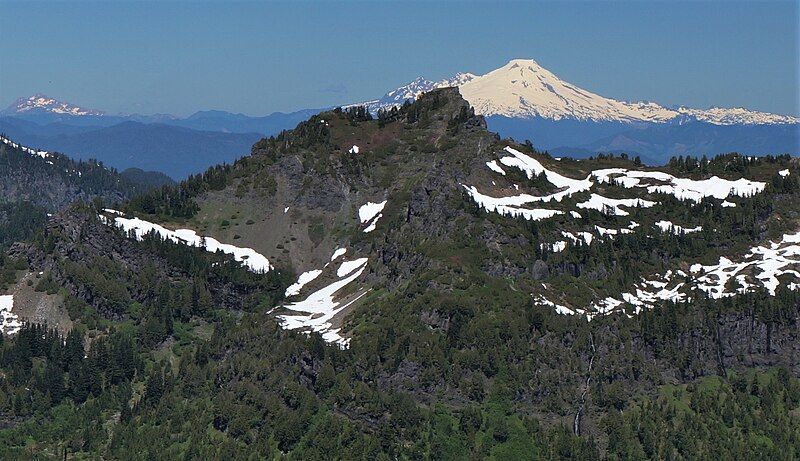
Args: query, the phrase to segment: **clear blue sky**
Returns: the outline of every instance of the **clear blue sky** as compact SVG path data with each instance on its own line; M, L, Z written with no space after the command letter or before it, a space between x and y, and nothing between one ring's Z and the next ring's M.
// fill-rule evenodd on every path
M18 97L40 92L79 104L112 112L167 113L186 115L200 109L220 109L256 115L372 99L420 75L436 80L460 71L486 73L513 58L532 58L564 79L601 95L628 100L653 100L663 104L739 106L786 114L798 115L798 2L579 2L515 3L502 2L440 3L246 3L240 2L106 3L12 3L0 0L0 106L5 107Z

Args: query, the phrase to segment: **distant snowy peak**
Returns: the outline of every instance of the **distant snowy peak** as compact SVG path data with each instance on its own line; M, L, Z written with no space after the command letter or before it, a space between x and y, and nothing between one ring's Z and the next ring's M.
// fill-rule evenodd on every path
M453 87L458 87L467 83L476 78L475 74L467 73L457 73L454 77L435 82L422 77L418 77L408 84L400 87L386 94L380 101L384 103L394 103L401 104L408 100L414 100L421 94L436 88Z
M459 87L477 78L477 76L471 73L466 73L460 72L451 78L442 80L435 84L436 88L453 87Z
M374 113L381 109L387 109L401 105L407 101L413 101L423 93L430 91L437 88L452 87L458 87L473 80L476 76L470 73L458 73L451 78L434 82L423 77L418 77L411 82L387 93L381 99L354 104L351 106L367 106L370 111Z
M105 114L96 110L83 108L66 102L57 100L42 94L36 94L27 98L20 98L3 112L9 114L20 114L28 112L41 111L56 114L79 116L100 116Z
M631 104L603 97L565 82L533 60L516 59L511 61L504 66L485 75L477 77L460 86L460 90L465 99L473 105L477 113L484 115L500 115L510 117L539 117L557 120L568 118L583 120L610 121L637 121L662 122L674 118L678 113L654 103L639 103Z
M716 107L705 110L681 107L677 110L682 114L687 115L700 121L718 125L772 125L793 124L800 123L800 118L789 116L749 110L744 108L722 108Z
M634 123L639 122L661 123L694 120L719 125L793 124L800 123L800 118L754 111L741 108L714 108L706 110L686 108L671 109L653 102L626 102L604 97L578 87L563 80L531 59L515 59L500 68L480 76L468 73L460 73L451 78L435 82L419 77L410 83L388 93L382 99L361 103L376 113L378 109L392 107L417 98L422 93L440 87L458 86L463 97L475 108L476 113L487 116L497 115L513 118L533 118L538 117L554 120L570 119L583 121L616 122Z
M436 88L435 83L422 77L418 77L408 84L400 87L386 94L380 101L384 103L392 103L401 104L407 100L414 100L421 94Z

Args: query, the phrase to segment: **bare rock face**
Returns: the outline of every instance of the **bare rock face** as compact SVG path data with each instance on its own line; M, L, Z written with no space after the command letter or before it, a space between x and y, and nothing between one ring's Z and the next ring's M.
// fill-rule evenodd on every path
M532 270L532 275L535 280L542 280L548 278L550 274L549 266L542 260L540 259L535 261Z

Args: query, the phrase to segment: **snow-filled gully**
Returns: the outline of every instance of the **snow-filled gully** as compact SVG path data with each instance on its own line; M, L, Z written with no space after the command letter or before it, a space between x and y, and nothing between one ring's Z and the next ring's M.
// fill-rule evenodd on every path
M335 328L332 322L333 318L366 294L369 290L363 289L357 289L353 294L343 297L337 295L344 289L362 275L367 266L368 258L361 258L349 261L343 261L339 266L336 272L337 280L309 294L303 300L285 304L281 307L297 313L277 315L282 327L290 330L297 329L309 332L312 331L320 333L325 341L338 345L344 348L349 346L350 339L340 335L341 328Z

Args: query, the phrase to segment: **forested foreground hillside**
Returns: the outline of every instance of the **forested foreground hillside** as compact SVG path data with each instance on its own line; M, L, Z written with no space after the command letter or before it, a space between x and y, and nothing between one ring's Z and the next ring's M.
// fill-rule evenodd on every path
M89 202L97 200L106 203L119 203L152 188L175 183L159 173L131 170L120 173L93 160L85 162L73 160L65 155L26 147L0 134L0 248L4 249L13 242L26 239L44 227L47 213L63 209L76 201Z
M645 168L637 158L606 156L580 161L561 159L494 135L453 89L428 92L416 102L372 116L362 108L324 112L278 136L258 142L249 157L128 200L112 210L110 201L76 204L44 221L1 256L0 278L2 342L0 346L0 459L478 459L797 459L800 455L799 227L800 173L796 159L781 155L752 160L734 153L709 159L677 158L659 169Z

